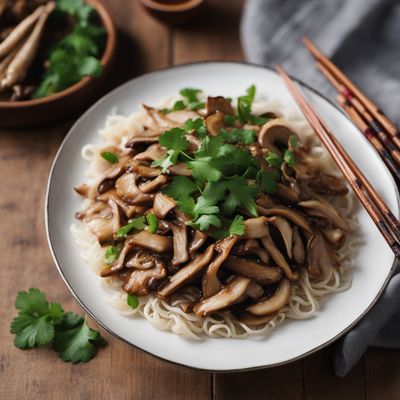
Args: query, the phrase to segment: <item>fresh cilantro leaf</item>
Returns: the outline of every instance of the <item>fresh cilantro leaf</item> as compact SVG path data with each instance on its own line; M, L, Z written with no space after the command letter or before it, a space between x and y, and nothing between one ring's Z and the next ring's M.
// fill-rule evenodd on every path
M188 109L191 110L197 110L205 108L205 103L203 102L196 101L194 102L190 102L188 105Z
M194 208L194 212L195 216L197 216L205 214L215 214L219 212L219 207L215 205L216 203L216 199L214 198L209 198L202 195L197 200L196 204Z
M273 176L270 174L264 171L260 171L260 175L258 176L259 180L260 188L264 191L270 194L276 192L277 187L277 183Z
M161 110L160 111L165 114L176 111L178 111L182 110L186 108L186 104L181 100L177 100L179 101L176 101L171 109L165 108Z
M271 167L272 166L279 168L281 167L283 160L281 156L273 152L269 152L265 158Z
M240 143L249 144L254 143L257 134L258 133L254 130L235 128L231 129L233 130L228 131L222 128L221 129L219 133L223 138L226 141L230 143Z
M105 345L105 340L101 337L100 333L88 327L86 317L74 328L63 331L56 332L53 343L53 349L56 350L64 361L69 361L73 363L86 362L93 358L97 352L96 346L101 346Z
M165 132L160 136L159 141L160 145L168 149L179 151L184 151L189 147L189 143L185 136L186 136L186 132L180 128L173 128L170 130Z
M59 331L63 331L71 329L76 327L82 323L84 319L83 317L73 312L67 312L65 314L61 324L57 327L58 332Z
M291 135L289 139L289 142L292 148L298 148L299 146L298 139L297 135Z
M158 220L155 214L153 213L149 213L147 214L146 215L146 219L148 226L148 231L153 234L157 232L158 226Z
M198 93L202 93L200 89L189 88L185 88L180 91L181 96L186 98L188 103L197 102L198 102Z
M79 24L83 26L87 25L89 18L94 10L94 8L83 0L57 0L57 7L59 10L71 15L77 19Z
M233 126L235 122L238 118L236 115L224 115L224 123L228 126Z
M139 305L139 301L137 296L133 294L128 294L127 299L127 303L132 309L136 309Z
M169 185L161 191L176 200L178 200L181 198L188 197L195 192L198 191L198 185L187 177L183 176L176 176Z
M84 76L98 77L102 74L103 70L103 67L100 61L96 58L92 56L81 57L80 63L77 69L79 75Z
M24 349L50 343L54 336L54 326L61 323L64 313L60 305L56 303L49 304L46 299L45 294L38 289L31 288L28 292L20 292L18 293L15 305L19 311L19 315L12 321L10 332L16 334L14 342L16 347Z
M247 90L246 95L238 97L237 105L238 113L241 122L245 123L249 123L257 125L261 125L267 122L268 118L254 116L251 111L252 104L254 100L256 89L254 85L251 85Z
M211 157L199 157L192 161L187 162L187 167L192 170L192 174L194 178L200 181L217 182L222 176L222 172L218 170L215 166L215 160Z
M196 221L191 223L190 225L200 230L200 231L204 231L208 230L210 226L220 227L221 226L221 222L219 218L215 215L201 215Z
M193 198L191 197L187 197L183 198L180 198L177 202L179 209L184 213L190 216L195 217L196 217L195 210L194 212L195 204L196 204Z
M243 175L251 166L259 170L259 166L257 160L247 151L239 149L232 145L226 144L221 147L220 151L224 150L225 155L219 157L213 161L213 165L227 177L228 176Z
M105 253L105 263L108 265L112 265L117 259L119 255L121 249L119 247L113 246L108 246Z
M190 119L186 120L185 124L184 125L184 130L187 132L195 131L199 137L204 139L207 135L207 131L204 120L201 118L194 119L196 120Z
M116 236L118 238L126 237L127 234L134 229L141 230L145 228L146 226L146 220L144 216L143 216L129 220L128 224L122 227L117 231Z
M240 236L245 234L245 226L243 221L243 217L239 215L236 215L229 227L229 235L233 236L234 235Z
M258 188L254 185L248 185L247 181L243 176L230 179L225 182L226 187L230 192L230 193L223 207L224 211L228 214L232 213L236 206L241 206L248 210L252 215L257 216L256 204L254 199L258 192Z
M287 149L286 149L284 153L284 158L283 156L284 161L291 167L293 167L296 165L296 161L294 153Z
M101 153L102 158L109 162L110 163L114 164L119 162L119 156L111 152L106 151Z
M166 153L165 157L159 160L157 160L153 161L151 165L155 167L161 167L162 169L162 173L166 173L169 167L177 163L179 157L180 151L174 150L168 150Z

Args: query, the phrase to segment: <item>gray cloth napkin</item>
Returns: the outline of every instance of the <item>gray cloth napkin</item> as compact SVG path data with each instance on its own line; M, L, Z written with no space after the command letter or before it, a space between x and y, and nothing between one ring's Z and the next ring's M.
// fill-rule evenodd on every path
M396 0L331 0L327 1L315 0L246 0L241 23L241 40L246 57L250 62L273 66L281 63L294 76L299 78L333 99L335 92L321 74L315 69L313 60L301 43L302 36L307 35L358 85L378 104L393 121L400 124L400 2ZM400 275L395 274L385 292L377 304L359 324L339 341L337 345L334 364L337 375L344 376L357 362L369 346L389 348L400 348Z

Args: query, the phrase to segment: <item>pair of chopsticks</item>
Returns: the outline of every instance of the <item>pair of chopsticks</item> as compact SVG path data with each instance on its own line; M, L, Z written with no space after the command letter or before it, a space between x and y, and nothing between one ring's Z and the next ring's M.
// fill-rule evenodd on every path
M400 184L400 134L396 127L380 109L353 83L348 79L346 75L333 64L307 37L303 39L305 45L309 51L315 58L317 67L332 85L338 93L337 98L338 103L350 118L375 148L391 172L398 184Z
M331 132L325 123L310 104L304 97L294 82L286 73L282 67L278 67L277 71L308 121L338 166L367 212L392 250L396 257L400 257L400 223L393 214L379 194L376 191Z

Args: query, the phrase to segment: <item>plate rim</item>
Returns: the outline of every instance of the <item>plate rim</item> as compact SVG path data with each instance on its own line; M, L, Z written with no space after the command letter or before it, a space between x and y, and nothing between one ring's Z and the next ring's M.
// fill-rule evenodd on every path
M229 373L253 371L276 367L291 363L306 357L326 347L336 341L356 326L374 306L381 297L392 277L397 264L396 259L393 254L393 262L387 277L379 291L373 300L359 317L355 319L352 323L332 338L304 353L284 361L271 364L244 368L226 369L207 369L188 365L165 358L150 351L143 349L127 340L116 333L104 323L98 319L77 295L65 276L55 253L49 231L49 211L50 189L55 168L59 157L77 125L96 107L114 94L135 82L161 72L165 71L193 66L211 64L230 64L254 67L272 72L277 74L276 69L270 66L242 61L214 60L204 61L192 62L160 68L140 75L129 80L113 89L99 99L93 104L75 121L62 141L54 157L47 182L45 197L44 212L44 218L47 243L55 265L62 279L74 298L84 310L101 328L126 345L157 358L158 359L187 369L211 373ZM299 79L289 74L291 78L302 87L304 87L323 99L336 109L342 115L353 124L349 118L333 101L313 87ZM394 186L398 205L400 206L400 198L399 189L396 184L392 175L383 161L379 156L379 159L383 166L388 172L389 178ZM367 139L361 136L372 149L375 153L376 151Z

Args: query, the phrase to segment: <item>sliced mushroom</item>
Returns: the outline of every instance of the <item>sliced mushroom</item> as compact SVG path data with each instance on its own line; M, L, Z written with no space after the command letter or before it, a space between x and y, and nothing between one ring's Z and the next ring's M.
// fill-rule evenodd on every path
M286 204L290 205L295 204L300 201L300 199L299 195L296 190L293 189L283 184L279 183L278 183L276 187L276 189L275 196L279 197L282 201L285 205Z
M84 218L89 228L95 235L100 244L113 240L114 229L118 222L119 214L115 216L112 208L108 205L104 203L100 202L96 202L83 212L81 218Z
M339 249L343 246L345 241L347 237L347 232L344 231L340 229L320 229L321 232L324 237L328 242L332 244L335 249Z
M246 239L255 238L260 238L266 235L267 230L267 226L266 225L267 219L264 215L260 217L254 218L250 218L244 221L245 229L245 234L241 237Z
M207 98L206 107L207 114L208 116L212 114L214 114L218 112L228 115L234 115L234 111L229 101L222 96L218 96L214 97L209 97Z
M282 276L281 270L278 268L265 265L256 262L256 261L230 255L223 264L223 268L226 268L237 273L252 279L257 282L263 285L272 283L276 282L280 280Z
M120 229L121 225L121 211L114 197L110 197L109 201L108 199L108 204L110 207L112 211L113 215L113 232L117 232Z
M172 210L176 207L176 202L170 197L166 195L161 192L159 192L154 196L153 210L155 214L158 218L162 219Z
M135 205L141 205L145 204L152 203L154 198L154 194L147 194L142 192L138 187L136 183L137 175L134 173L126 173L118 178L115 184L115 187L118 195L125 200L128 204Z
M193 309L194 312L197 317L204 317L212 313L225 308L231 305L236 303L245 293L250 283L250 279L238 276L233 279L222 289L214 295L205 299L200 302L196 303Z
M272 258L275 262L284 272L287 277L291 280L298 280L298 274L292 271L289 265L284 257L280 251L276 246L271 237L269 229L267 235L260 239L263 245L268 251Z
M276 292L273 296L248 307L247 309L249 313L258 316L263 316L273 314L280 310L289 302L291 294L291 282L287 279L282 279Z
M168 118L173 121L182 124L183 126L185 122L190 119L195 119L199 118L199 114L195 111L184 109L186 110L183 110L173 111L167 114Z
M252 299L258 299L262 297L264 293L264 290L262 286L256 282L252 281L251 281L246 291L245 295L251 298Z
M299 212L287 207L281 206L277 206L267 209L263 209L263 214L269 216L273 216L277 215L285 218L309 233L312 233L312 229L310 225L303 215Z
M152 253L147 250L143 249L138 249L133 255L125 264L126 268L147 269L154 267L156 258Z
M130 236L129 239L130 242L142 248L148 249L160 253L164 253L170 251L172 248L172 239L169 237L151 233L147 231L143 230Z
M135 243L132 242L128 240L124 242L124 246L121 251L117 259L112 266L102 271L101 271L100 275L103 277L109 276L116 272L121 270L125 265L126 260L129 254L133 251L136 246Z
M304 263L305 259L305 250L304 245L302 240L297 226L293 226L293 257L297 264L301 265Z
M273 224L279 231L283 240L288 257L291 259L293 254L292 250L292 246L293 234L292 229L290 225L285 218L278 216L274 216L270 218L269 218L268 222Z
M275 207L276 204L268 194L264 193L263 193L256 199L256 203L262 207L265 208L271 208Z
M235 318L240 322L241 322L250 327L255 326L265 325L275 318L277 314L273 314L264 316L257 316L253 315L247 311L240 311L239 313L235 314Z
M81 184L79 185L74 187L74 190L80 195L84 197L87 197L90 190L90 187L86 184Z
M188 139L189 145L188 150L191 152L195 152L201 145L202 144L201 140L196 137L196 136L191 134L187 134L186 137L187 141Z
M213 245L208 246L204 253L200 254L192 261L188 264L183 267L176 273L169 278L166 284L162 286L158 290L158 295L165 297L170 295L180 288L196 279L198 275L203 269L211 260L213 256L215 246Z
M192 170L191 170L183 163L177 163L179 164L171 165L172 166L168 167L168 171L173 175L182 176L188 176L188 177L192 176Z
M163 186L169 181L168 177L164 175L159 175L158 177L152 180L146 182L140 185L139 188L143 193L152 193L158 190Z
M157 125L161 130L170 129L176 127L181 127L183 126L183 122L178 122L173 120L166 115L160 111L152 107L142 104L143 107L147 113L151 118Z
M220 267L226 259L235 243L237 242L238 238L237 236L231 236L216 242L216 249L219 254L211 263L205 271L204 271L202 279L202 288L203 296L207 298L214 295L220 291L222 286L218 278L217 274Z
M307 214L317 218L320 218L328 222L330 226L336 227L346 231L348 230L348 225L344 218L341 217L331 204L324 202L316 200L309 200L307 201L303 201L297 204L301 207L304 208Z
M134 160L143 161L153 161L158 160L164 158L166 152L163 148L162 150L161 146L157 143L150 145L145 151L138 154L134 156Z
M315 192L319 194L326 195L344 195L348 193L348 189L345 184L343 180L338 177L322 173L317 173L312 176L312 178L306 180L307 185Z
M131 294L135 294L139 296L146 296L149 292L149 286L150 282L159 281L165 277L167 273L164 261L154 258L154 267L147 269L135 269L131 274L127 283L122 287L126 292Z
M199 230L195 229L194 231L192 240L189 247L189 253L192 254L198 250L204 243L206 240L208 236L208 234Z
M318 233L312 236L309 240L307 246L307 256L308 270L310 274L314 277L322 279L328 278L331 273L333 269L338 268L340 264L336 255L334 251L331 247L322 236L322 235Z
M268 121L263 126L260 131L258 135L258 140L261 146L268 149L270 152L274 152L280 155L282 154L280 148L276 145L279 144L283 147L287 148L289 139L293 133L285 123L284 119L280 118L276 118Z
M177 225L172 223L170 224L173 234L173 245L174 253L172 263L175 266L181 264L189 260L188 244L187 227L184 225Z
M233 249L231 253L237 255L256 255L264 264L268 263L270 258L268 252L264 249L260 247L257 240L255 239L249 239L244 241L243 241L233 248Z
M221 112L217 112L215 113L210 115L206 118L205 122L207 130L211 136L217 136L220 130L224 125L224 114Z
M135 136L131 138L130 138L128 142L125 145L126 148L137 149L137 147L141 147L144 145L152 145L157 144L159 140L158 136L153 136L155 137L149 136Z
M106 177L101 180L98 186L98 194L102 194L114 188L117 180L125 171L126 170L125 166L118 164Z
M155 178L161 175L161 170L160 168L145 166L147 165L138 165L133 168L132 168L131 172L136 172L139 177L143 178Z

